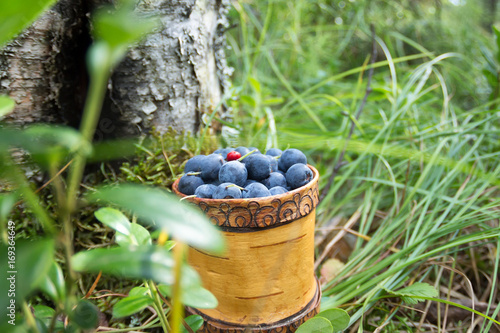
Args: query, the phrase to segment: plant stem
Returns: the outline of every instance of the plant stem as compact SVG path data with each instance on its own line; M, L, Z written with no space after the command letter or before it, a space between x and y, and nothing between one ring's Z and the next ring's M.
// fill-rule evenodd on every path
M23 311L26 317L26 322L27 320L28 325L35 333L39 333L38 327L37 327L35 319L31 311L31 310L26 302L23 302L22 305Z
M240 162L244 159L252 154L253 154L258 151L256 150L258 149L255 149L253 150L248 153L244 155L239 158L238 157L238 161L240 161Z
M133 329L131 328L115 329L103 330L103 328L99 329L99 326L97 332L117 333L128 332L129 332ZM133 327L134 330L139 330L157 327L162 327L156 323L157 321L158 320L154 320L154 321L148 324L141 326Z
M56 308L56 310L52 318L51 319L48 329L48 332L52 333L53 332L54 332L55 325L57 321L57 318L59 315L60 314L59 307L63 308L63 305L58 304Z
M80 130L83 139L91 143L95 131L106 90L106 86L109 76L109 67L107 70L97 71L90 71L95 75L91 75L91 79L89 88L89 92L84 109ZM72 213L75 207L77 189L82 177L86 159L85 155L81 151L75 155L75 159L70 168L68 184L68 205L69 213Z
M197 146L196 149L195 154L199 154L201 151L206 135L217 112L225 101L229 96L225 94L218 103L213 110L203 130L202 129L202 134L199 138L197 142Z
M169 326L168 321L163 310L162 302L161 301L159 297L156 285L153 281L144 281L145 284L148 288L149 289L152 296L154 302L153 305L154 308L157 313L159 319L164 332L169 332Z
M174 284L172 290L172 316L171 321L172 333L180 333L180 327L183 316L182 296L181 281L181 270L184 258L185 248L185 244L178 241L173 249L175 262L174 271Z
M71 258L73 254L73 225L71 221L71 217L76 207L78 189L83 175L86 159L85 152L81 150L76 153L74 160L69 169L67 196L66 204L62 211L62 216L64 236L66 262L69 274L67 283L68 289L68 295L71 295L76 277L76 275L71 266ZM91 78L87 97L80 128L80 132L84 140L91 143L99 117L106 90L106 86L110 72L109 64L98 70L90 71Z

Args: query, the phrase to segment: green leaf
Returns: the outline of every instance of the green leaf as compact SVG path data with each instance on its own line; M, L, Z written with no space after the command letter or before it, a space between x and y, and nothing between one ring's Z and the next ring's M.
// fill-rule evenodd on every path
M89 48L87 52L86 58L87 66L91 75L90 76L96 80L106 78L108 74L112 67L112 59L113 55L110 46L104 42L100 41L96 41Z
M130 46L139 40L158 26L160 22L158 18L154 17L142 17L136 14L133 10L133 6L121 6L117 11L109 6L101 8L93 17L93 33L96 41L95 45L99 45L106 44L108 48L106 59L109 60L108 66L114 66L121 60L128 48ZM100 61L95 57L91 57L89 61Z
M100 209L94 213L95 217L102 223L114 230L126 236L130 235L131 224L126 216L121 212L115 209L109 207L105 207Z
M181 294L181 300L183 304L189 306L193 307L198 308L208 309L217 307L218 303L217 299L211 292L204 288L200 286L185 286L181 284L182 291ZM171 297L171 290L170 286L166 285L158 285L158 289L163 296Z
M58 264L54 261L51 266L49 270L42 280L40 284L40 289L52 298L56 302L60 301L64 301L66 294L65 283L64 276L62 270Z
M43 305L35 305L34 307L33 305L34 313L35 317L42 319L52 318L55 313L55 311L53 308Z
M496 76L497 72L497 64L494 59L492 53L489 49L489 48L482 44L479 49L480 49L481 53L486 61L485 68L486 68Z
M269 97L264 99L263 104L267 106L276 105L284 103L285 99L282 97Z
M187 203L180 202L178 197L160 189L134 184L124 184L111 187L102 187L95 192L90 194L88 198L92 201L100 201L116 205L137 215L142 221L153 225L157 228L167 230L173 239L186 243L191 246L204 250L221 253L224 248L224 241L221 234L197 208Z
M23 131L26 138L23 148L27 149L32 153L42 153L46 154L48 149L56 147L59 148L63 148L68 152L73 152L78 151L87 155L91 153L91 146L82 136L78 131L72 128L63 126L33 125Z
M115 236L115 242L121 246L126 247L130 246L145 245L152 245L151 237L149 231L142 226L136 223L132 223L130 227L131 227L130 233L128 236L117 232Z
M23 318L17 318L15 322L15 326L14 326L6 321L0 321L0 332L19 333L23 333L30 332L30 328L27 324L25 319Z
M249 77L248 79L251 86L252 86L256 93L260 95L261 91L261 86L259 81L252 77Z
M146 287L133 287L129 292L128 296L143 296L148 294L149 293L149 289Z
M5 95L0 95L0 119L11 112L12 112L15 106L15 101L13 100L9 97ZM0 37L1 39L1 35Z
M184 320L193 331L196 332L202 327L204 321L202 317L199 315L193 315L186 317ZM181 326L181 333L189 333L185 327L183 326Z
M0 231L3 235L6 232L7 224L13 226L13 222L7 222L7 218L15 204L18 197L17 193L13 192L11 193L4 193L0 194Z
M496 37L497 51L497 62L500 63L500 31L497 27L493 26L492 27L492 28L494 32Z
M246 95L241 95L240 98L240 100L246 104L250 105L252 107L256 107L256 102L253 97Z
M175 246L176 242L171 240L170 241L166 241L163 245L164 248L168 250L170 250Z
M321 317L313 317L301 325L296 331L296 333L333 333L333 328L329 320L325 318Z
M112 160L121 159L131 156L135 156L136 150L136 146L138 142L137 138L133 139L129 138L127 139L118 139L102 141L94 143L91 155L88 156L87 160L89 163L96 162L108 161Z
M54 309L44 305L35 305L33 306L34 312L34 316L45 324L45 326L49 326L53 316L55 315L55 311Z
M74 270L80 272L92 272L96 273L100 271L106 274L132 279L150 279L160 283L173 284L174 280L173 268L174 266L174 261L170 252L161 247L155 246L139 246L134 248L129 248L119 247L107 249L94 249L77 253L73 256L71 261ZM186 286L193 286L200 285L201 281L197 271L186 265L182 267L182 282Z
M134 222L131 226L131 234L135 239L136 240L138 245L151 245L152 243L150 234L148 230L139 224L135 223Z
M401 297L404 302L408 304L413 305L426 299L418 297L437 297L439 293L435 288L430 285L426 283L417 282L402 289L395 291L384 289L390 294Z
M153 299L148 295L144 296L145 295L138 295L136 296L129 296L122 299L115 304L113 308L113 317L118 318L129 316L133 314L141 311L153 303Z
M29 26L32 22L55 2L55 0L24 0L22 1L0 1L0 47L14 37L24 29Z
M35 322L37 327L37 332L40 333L48 333L48 328L44 321L38 318L35 318Z
M5 259L0 263L0 270L5 273L4 278L0 280L0 293L5 296L0 297L0 314L4 319L7 315L7 306L9 306L11 300L15 296L16 304L20 304L26 296L36 289L48 271L52 263L54 254L54 239L43 239L35 241L17 241L15 244L15 257L11 267L9 261L13 255L7 251L12 250L13 243L0 246L0 257ZM10 281L15 281L15 295L9 296L11 288Z
M350 321L350 317L346 311L341 309L335 308L323 311L317 314L317 317L322 317L330 321L331 324L334 332L342 331L346 329L348 326Z
M91 147L89 143L85 141L79 132L73 128L60 126L32 125L24 130L5 128L0 129L0 149L4 150L13 147L19 147L29 152L34 161L45 167L51 163L58 162L66 158L68 154L78 151L78 152L86 155L91 152Z
M128 47L140 39L146 34L154 29L160 23L159 19L154 17L146 18L138 16L130 6L122 6L117 11L109 7L104 7L93 15L93 23L94 29L93 33L97 40L105 41L112 48L120 47L124 45Z
M50 239L45 239L32 242L25 241L19 242L16 248L17 257L16 260L16 265L18 273L16 284L18 289L30 292L36 288L42 280L44 275L48 272L53 262L54 250L54 240Z
M92 329L97 327L99 320L98 309L95 305L90 302L86 300L80 300L75 308L71 314L70 317L74 323L75 323L80 327L84 329Z

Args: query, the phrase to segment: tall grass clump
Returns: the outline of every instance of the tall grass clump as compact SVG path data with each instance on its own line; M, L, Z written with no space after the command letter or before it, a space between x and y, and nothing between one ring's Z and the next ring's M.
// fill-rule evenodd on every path
M484 8L470 1L455 6L450 2L317 1L276 1L236 2L231 14L237 25L227 39L233 51L230 60L236 71L234 84L239 92L239 99L231 101L234 119L230 125L240 133L240 141L261 147L278 146L285 149L288 145L305 150L322 175L321 183L324 198L317 210L318 228L355 235L348 261L339 272L324 283L322 308L342 307L350 313L352 330L425 331L431 327L436 330L489 332L498 322L499 303L498 282L500 219L500 154L498 96L493 93L498 88L484 70L495 67L498 50L494 35L485 27ZM425 304L417 305L397 291L410 286ZM318 247L318 274L324 261L328 259ZM427 294L422 282L432 285L437 291L435 295ZM462 315L459 320L450 315L450 308L460 309ZM372 60L371 46L375 41L378 57ZM335 223L340 220L349 220L349 225L343 228ZM367 85L370 67L374 70L371 85ZM369 24L374 24L376 38L370 34ZM334 168L332 187L326 186ZM356 126L350 136L351 123Z

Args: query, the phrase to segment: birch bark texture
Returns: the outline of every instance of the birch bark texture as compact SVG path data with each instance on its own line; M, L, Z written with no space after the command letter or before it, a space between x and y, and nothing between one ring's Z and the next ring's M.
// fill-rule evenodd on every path
M151 0L141 2L137 9L141 13L160 16L162 25L159 30L148 35L144 41L130 51L126 58L115 71L110 82L110 112L115 115L120 115L120 120L130 126L120 126L125 135L136 134L144 130L154 127L160 132L164 132L170 127L177 129L197 132L201 125L203 114L212 112L221 99L224 88L227 84L228 70L225 62L223 29L227 24L225 15L228 4L218 0L180 0L174 1Z
M108 85L107 95L96 133L96 139L130 136L146 133L153 128L163 133L169 128L179 131L197 132L202 124L203 114L212 112L219 103L228 84L230 72L226 64L224 30L227 26L226 15L230 0L142 0L137 5L136 9L139 14L159 16L162 25L129 51L126 57L114 71ZM36 122L64 123L76 127L80 119L87 87L85 64L85 51L91 43L89 13L105 1L61 0L47 12L26 31L0 52L0 93L6 93L16 100L17 107L6 121L20 125Z
M12 124L21 125L40 122L55 123L73 123L78 117L78 112L82 109L86 86L86 77L84 60L82 56L90 44L90 36L88 32L88 23L85 17L86 9L82 0L62 0L44 14L32 25L0 51L0 94L7 94L16 101L15 111L6 117L6 121Z

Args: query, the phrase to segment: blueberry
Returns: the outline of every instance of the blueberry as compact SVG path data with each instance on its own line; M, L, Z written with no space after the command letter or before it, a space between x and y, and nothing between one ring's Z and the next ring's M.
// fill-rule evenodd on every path
M244 159L245 163L248 173L248 178L253 179L259 181L263 180L269 176L271 172L271 167L269 159L265 155L259 154L253 154L248 156L248 157Z
M265 154L271 156L280 156L282 154L282 150L275 148L269 148L271 149L267 150Z
M286 173L280 170L277 170L279 171L275 171L283 175L284 177L286 174Z
M262 183L269 189L270 189L277 186L285 187L287 186L287 182L285 176L277 172L272 172L269 177L263 180Z
M274 186L276 187L272 187L269 191L271 194L272 195L277 195L282 194L287 192L289 191L285 188L280 186Z
M201 178L206 182L210 182L218 179L218 174L221 166L223 165L224 161L221 155L215 154L210 154L205 157L202 162L201 169Z
M185 165L184 169L184 173L193 172L200 172L201 170L202 165L203 161L206 157L205 155L196 155L188 160Z
M220 185L222 182L221 182L217 179L218 180L211 181L209 184L216 186Z
M312 178L313 178L313 174L310 168L306 164L298 163L291 166L286 173L286 180L288 185L291 189L295 189L305 185L305 184L309 183Z
M250 150L248 148L241 146L234 149L234 150L238 152L243 156L250 152Z
M216 150L212 153L217 154L222 154L223 149L221 148L220 148Z
M243 192L243 198L251 198L266 197L271 195L267 187L260 183L256 182L246 186L244 191Z
M298 163L307 164L307 159L306 157L300 150L291 148L293 149L288 149L283 152L279 160L279 169L285 172L293 165Z
M180 192L186 195L192 195L194 194L197 187L203 185L204 183L202 179L200 177L192 175L185 175L180 178L178 185L178 188Z
M269 159L271 168L271 172L277 172L279 170L278 165L278 160L274 157L270 155L263 155L265 156Z
M258 182L256 181L251 179L247 179L247 180L244 185L244 187L248 186L250 184Z
M261 153L257 151L250 150L248 154L242 155L242 157L241 162L245 164L248 158L251 157L256 156L254 155L258 155Z
M244 186L248 176L247 170L244 164L240 162L235 160L236 161L231 161L223 164L219 171L219 181L224 183L226 182L233 183L239 186Z
M236 198L234 199L242 198L242 192L238 187L233 184L229 183L222 183L216 188L213 194L213 199L231 199Z
M210 184L204 184L197 187L194 193L198 198L208 198L208 199L212 198L214 192L217 187L217 186Z

